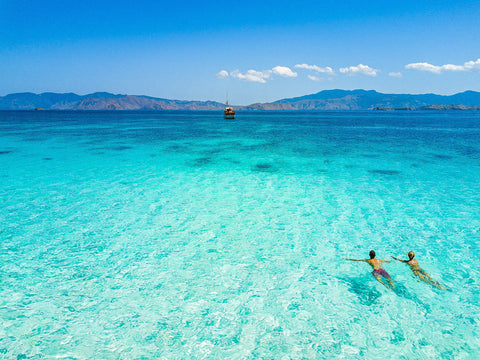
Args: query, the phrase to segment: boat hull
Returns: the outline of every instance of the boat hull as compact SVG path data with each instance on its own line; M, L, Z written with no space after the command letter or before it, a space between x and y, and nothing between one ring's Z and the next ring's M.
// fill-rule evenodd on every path
M227 105L225 109L224 110L224 118L227 119L234 119L235 117L235 112L233 108L234 107L228 106L228 98L227 100Z

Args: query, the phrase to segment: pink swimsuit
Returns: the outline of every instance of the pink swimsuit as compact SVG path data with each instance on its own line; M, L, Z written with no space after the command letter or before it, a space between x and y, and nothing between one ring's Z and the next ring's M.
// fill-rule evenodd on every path
M380 276L380 275L387 279L391 278L389 274L382 268L378 269L373 270L372 274L375 276L376 275Z

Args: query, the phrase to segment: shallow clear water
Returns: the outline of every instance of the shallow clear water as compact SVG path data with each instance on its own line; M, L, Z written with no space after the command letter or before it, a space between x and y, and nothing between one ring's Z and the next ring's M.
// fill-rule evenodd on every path
M308 358L474 359L480 357L480 252L480 112L403 112L239 113L234 121L222 119L221 113L65 112L0 112L0 358L132 359L137 358L273 359ZM370 249L375 249L379 258L404 257L406 252L414 249L421 266L448 288L445 292L417 280L406 265L395 261L384 266L396 282L396 291L390 291L375 280L368 264L344 261L343 257L366 258Z

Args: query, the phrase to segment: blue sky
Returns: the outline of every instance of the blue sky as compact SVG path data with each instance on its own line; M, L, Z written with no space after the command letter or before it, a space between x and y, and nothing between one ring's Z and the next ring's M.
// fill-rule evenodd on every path
M54 1L0 0L0 95L17 92L72 92L83 94L99 91L152 96L173 99L209 100L224 101L228 91L231 103L242 105L304 95L327 89L373 89L381 92L400 93L428 93L451 94L467 90L480 90L480 1L300 1L175 1Z

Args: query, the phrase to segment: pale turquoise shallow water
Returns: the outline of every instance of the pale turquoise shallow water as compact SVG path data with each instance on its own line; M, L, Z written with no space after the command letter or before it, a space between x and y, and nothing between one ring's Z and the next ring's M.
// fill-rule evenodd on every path
M0 112L0 358L136 359L145 358L186 359L313 359L317 358L372 359L476 359L480 357L480 253L480 113L463 112L239 113L235 121L222 120L220 113L138 113ZM342 257L365 258L371 248L384 260L414 250L423 268L447 287L445 292L416 280L406 265L393 262L385 266L396 282L398 290L391 292L375 281L367 264L342 261Z

